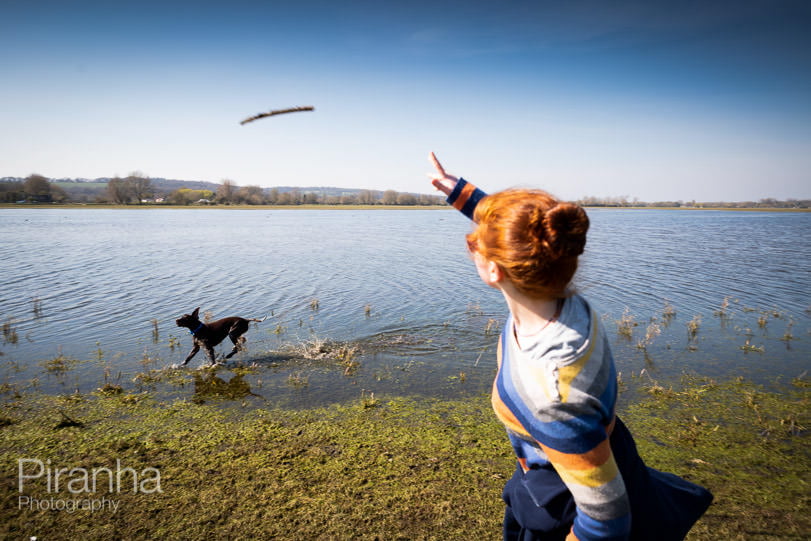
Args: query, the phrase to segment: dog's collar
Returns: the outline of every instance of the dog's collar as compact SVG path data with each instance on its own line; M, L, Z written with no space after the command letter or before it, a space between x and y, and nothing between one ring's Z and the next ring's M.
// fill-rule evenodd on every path
M205 326L204 323L201 322L199 326L194 330L189 329L189 333L194 336L198 332Z

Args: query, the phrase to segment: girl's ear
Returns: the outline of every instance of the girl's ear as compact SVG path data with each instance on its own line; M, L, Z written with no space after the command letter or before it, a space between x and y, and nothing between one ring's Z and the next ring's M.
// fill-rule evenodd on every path
M504 273L500 266L496 263L490 260L485 260L485 269L484 267L485 275L485 280L486 284L492 287L496 287L497 284L502 281L504 277Z

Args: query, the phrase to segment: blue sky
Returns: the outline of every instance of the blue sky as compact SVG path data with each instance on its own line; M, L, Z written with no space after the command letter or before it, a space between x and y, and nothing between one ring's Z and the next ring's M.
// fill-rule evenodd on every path
M0 0L0 176L98 177L143 172L149 176L261 185L336 186L431 193L427 155L434 150L449 172L462 175L490 191L517 185L542 187L563 198L626 196L643 200L756 200L762 198L811 198L811 3L805 1L671 2L642 1L490 2L325 2L298 0L292 2L60 1ZM312 104L316 111L275 117L240 126L239 120L262 111Z

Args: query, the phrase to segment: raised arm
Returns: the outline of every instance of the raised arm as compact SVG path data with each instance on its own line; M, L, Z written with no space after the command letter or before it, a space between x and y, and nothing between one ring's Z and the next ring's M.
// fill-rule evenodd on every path
M438 160L433 152L431 152L429 158L437 171L428 175L432 180L432 184L440 191L447 195L446 201L470 219L473 220L473 213L480 200L486 196L486 193L464 179L448 174Z
M459 179L456 177L448 174L444 169L433 152L430 152L429 159L435 168L436 172L427 174L432 179L432 183L436 189L443 192L447 197L453 191Z

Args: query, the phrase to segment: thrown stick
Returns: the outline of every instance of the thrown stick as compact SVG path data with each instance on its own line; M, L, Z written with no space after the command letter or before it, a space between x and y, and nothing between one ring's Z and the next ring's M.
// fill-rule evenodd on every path
M310 111L314 111L314 106L296 106L298 107L285 108L287 109L274 110L267 112L258 114L247 118L241 121L240 124L243 125L250 122L267 117L283 114L297 112Z

